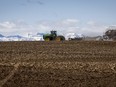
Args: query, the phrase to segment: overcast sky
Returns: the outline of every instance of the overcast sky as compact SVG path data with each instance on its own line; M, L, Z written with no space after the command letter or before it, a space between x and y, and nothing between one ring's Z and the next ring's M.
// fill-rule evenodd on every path
M0 34L7 35L12 35L10 34L17 35L15 34L23 35L27 35L27 33L32 33L34 34L38 32L46 33L50 31L51 30L56 30L60 33L65 34L69 32L72 32L79 33L92 36L93 35L102 35L108 26L116 25L116 0L0 0Z

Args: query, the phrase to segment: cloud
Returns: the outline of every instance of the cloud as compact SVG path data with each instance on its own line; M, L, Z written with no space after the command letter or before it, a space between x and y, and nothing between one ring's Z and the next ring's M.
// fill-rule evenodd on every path
M66 28L78 26L79 20L73 19L64 19L66 20L61 20L55 23L57 24L54 25L58 25L57 26Z
M43 1L39 0L24 0L24 2L20 3L21 6L25 6L33 4L33 5L38 4L39 5L43 5L44 4Z
M107 28L109 26L106 26L102 24L92 21L88 21L88 22L82 25L82 22L76 19L63 19L65 20L51 21L40 21L35 24L31 25L26 23L27 22L21 21L12 21L0 22L0 32L1 34L10 35L14 35L18 34L20 35L27 36L28 33L32 33L35 34L39 32L42 33L48 33L52 30L54 30L58 31L58 34L62 34L64 35L68 33L73 32L71 33L83 34L87 36L90 36L103 35L103 34Z
M41 21L36 24L38 30L39 29L41 30L39 31L48 32L52 30L57 30L59 34L64 34L71 31L74 31L78 28L79 20L73 19L63 19L65 20L51 21ZM64 31L65 31L65 32L64 33Z
M116 25L111 25L113 26L110 26L106 29L116 29Z
M6 22L0 23L0 28L7 29L11 29L15 27L16 25L14 23L7 21Z
M27 0L27 3L37 4L42 5L44 4L42 1L38 0Z
M4 22L1 22L0 25L0 33L6 35L10 35L21 34L21 35L26 34L24 33L28 31L28 27L31 31L30 27L31 29L30 25L29 25L24 22L18 21L12 22L14 21L8 21Z
M88 36L92 36L103 35L103 34L108 26L102 24L92 21L88 21L84 27L83 26L81 30L83 33L84 34Z
M97 24L93 21L88 21L87 24L90 25L95 25Z

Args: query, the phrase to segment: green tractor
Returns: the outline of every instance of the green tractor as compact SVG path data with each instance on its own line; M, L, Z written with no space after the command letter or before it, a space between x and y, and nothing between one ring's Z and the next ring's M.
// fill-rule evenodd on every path
M61 35L57 36L57 31L51 31L51 34L47 34L43 35L43 39L46 41L64 41L65 39L65 37Z

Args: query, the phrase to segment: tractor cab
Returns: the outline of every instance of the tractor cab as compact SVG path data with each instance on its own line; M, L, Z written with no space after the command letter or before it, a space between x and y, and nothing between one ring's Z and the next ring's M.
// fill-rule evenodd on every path
M50 31L52 35L58 36L57 35L57 31Z
M51 33L52 38L55 39L57 36L57 31L52 31L54 30L50 31Z

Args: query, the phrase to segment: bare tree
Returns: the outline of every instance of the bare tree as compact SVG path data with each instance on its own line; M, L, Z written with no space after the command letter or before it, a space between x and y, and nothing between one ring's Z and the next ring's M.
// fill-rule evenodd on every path
M106 31L104 37L104 38L108 37L106 38L109 39L116 40L116 27L114 26L110 26Z

